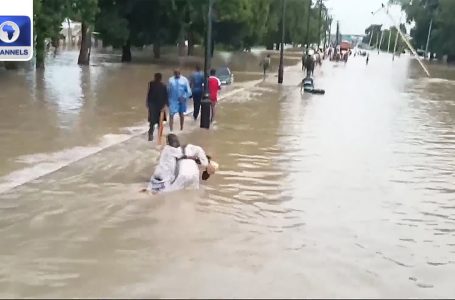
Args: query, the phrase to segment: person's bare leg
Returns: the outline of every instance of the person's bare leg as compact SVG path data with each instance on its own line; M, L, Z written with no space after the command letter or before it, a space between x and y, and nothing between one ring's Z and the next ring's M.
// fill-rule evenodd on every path
M180 121L180 129L182 132L184 125L184 115L183 113L179 113Z
M212 111L211 118L211 122L213 122L215 117L216 109L216 105L215 103L211 103L211 113Z
M170 114L169 115L169 123L170 131L173 132L173 126L174 116Z

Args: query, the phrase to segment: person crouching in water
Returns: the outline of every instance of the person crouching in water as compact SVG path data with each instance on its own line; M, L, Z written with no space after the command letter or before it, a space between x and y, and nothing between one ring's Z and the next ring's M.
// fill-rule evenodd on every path
M148 120L150 124L148 134L148 140L152 142L153 138L154 126L160 122L160 116L162 112L165 117L165 111L168 104L168 97L167 88L162 82L162 73L155 73L154 80L149 83L149 88L148 90L146 103L148 110Z
M207 180L211 174L214 174L218 166L215 162L210 162L210 158L201 147L190 144L182 146L177 136L173 134L167 135L167 144L162 150L159 161L154 173L151 178L147 188L142 191L148 191L154 193L168 192L186 189L199 189L200 179L200 171L199 166L203 170L202 179Z

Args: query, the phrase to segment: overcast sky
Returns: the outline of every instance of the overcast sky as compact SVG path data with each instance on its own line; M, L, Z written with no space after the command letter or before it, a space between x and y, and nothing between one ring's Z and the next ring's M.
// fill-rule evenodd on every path
M371 24L383 24L383 28L389 28L392 24L392 22L388 16L382 11L373 16L371 12L380 8L382 3L386 4L388 0L325 0L326 6L330 9L329 14L333 15L334 21L340 20L340 30L342 34L364 34L364 30ZM398 24L401 14L401 10L399 6L391 6L389 10L390 13ZM336 28L335 22L331 28ZM404 21L404 13L403 15L403 23Z

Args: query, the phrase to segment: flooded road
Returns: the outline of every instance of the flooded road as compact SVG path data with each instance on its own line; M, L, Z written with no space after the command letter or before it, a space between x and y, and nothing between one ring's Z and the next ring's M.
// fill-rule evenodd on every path
M51 89L58 96L37 98L32 109L22 107L17 110L27 120L26 125L4 111L11 101L2 100L1 135L2 145L2 172L6 176L38 161L62 163L60 155L74 157L104 136L108 140L104 148L55 172L0 194L0 297L375 297L449 297L454 295L455 251L455 83L453 70L433 67L436 78L424 78L416 63L403 56L394 62L386 55L374 55L366 67L363 58L352 58L346 65L327 62L315 72L316 85L327 90L325 96L301 95L297 86L302 76L298 66L286 68L284 86L277 86L272 75L263 83L241 82L226 93L220 105L217 123L211 131L200 131L192 121L181 136L185 141L202 145L221 165L221 171L199 191L176 193L153 198L138 193L153 170L159 151L143 136L143 89L125 88L125 74L145 85L148 65L90 67L90 80L81 78L84 92L98 95L80 105L74 99L79 90L72 84ZM27 93L17 85L16 93ZM55 101L53 106L43 101Z
M74 161L129 138L133 134L142 130L146 121L145 98L147 85L155 72L162 72L165 82L172 72L170 65L144 64L124 64L114 63L117 59L111 55L101 54L94 55L91 67L76 66L78 52L63 52L54 59L49 57L46 69L37 71L22 69L16 72L0 71L0 145L0 192L5 191ZM213 66L218 67L228 63L236 73L235 82L241 82L256 80L261 78L259 64L260 54L241 53L234 56L228 53L220 53L215 58ZM189 75L198 61L198 59L182 64L182 74ZM230 87L226 91L234 89Z

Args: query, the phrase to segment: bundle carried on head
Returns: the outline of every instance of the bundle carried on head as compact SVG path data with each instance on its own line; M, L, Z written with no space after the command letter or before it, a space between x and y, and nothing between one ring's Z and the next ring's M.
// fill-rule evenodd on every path
M209 163L206 169L206 170L203 171L202 176L202 180L206 181L210 176L211 175L215 174L218 169L219 169L219 165L217 162L213 161L209 155L207 155L207 160L208 158Z

